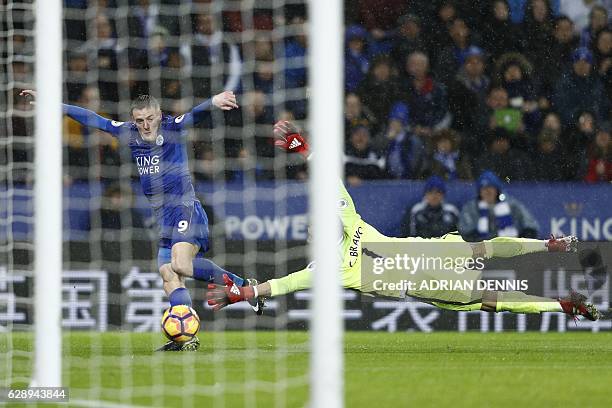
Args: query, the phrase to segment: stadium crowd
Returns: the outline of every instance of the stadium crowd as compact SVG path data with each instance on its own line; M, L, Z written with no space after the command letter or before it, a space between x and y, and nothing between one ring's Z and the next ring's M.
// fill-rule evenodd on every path
M609 16L612 0L361 0L346 3L345 70L346 178L351 186L370 179L424 179L436 174L446 180L472 180L488 169L504 180L523 180L612 182L611 106L612 78L612 33ZM215 116L196 129L194 173L197 180L209 180L225 170L227 179L242 179L249 170L259 179L276 178L270 127L278 119L304 120L307 114L306 7L298 4L266 9L214 8L210 1L148 0L65 0L65 100L123 121L131 99L145 92L160 97L164 111L178 115L213 93L227 88L237 91L243 109L225 114L226 137L219 150L212 132L201 130L213 127ZM121 159L116 141L108 135L90 139L90 131L66 118L66 159L72 179L117 179ZM33 69L26 58L14 58L10 69L13 81L27 83ZM31 117L14 115L10 125L12 134L31 135ZM32 55L31 43L17 33L12 38L13 54ZM32 159L28 149L12 152L15 161ZM289 168L289 178L304 177L304 168ZM226 160L225 169L214 162L221 154ZM14 97L14 103L27 111L26 102ZM245 126L254 138L245 141Z

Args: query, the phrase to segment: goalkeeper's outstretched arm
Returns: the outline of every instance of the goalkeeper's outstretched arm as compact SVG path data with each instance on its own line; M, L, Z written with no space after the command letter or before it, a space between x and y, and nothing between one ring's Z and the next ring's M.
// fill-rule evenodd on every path
M249 300L260 297L274 297L311 288L312 278L312 270L309 267L292 273L284 277L277 279L273 279L254 286L239 286L234 283L228 275L223 275L225 286L221 286L214 284L209 284L207 293L208 305L212 306L215 311L220 309L230 304Z

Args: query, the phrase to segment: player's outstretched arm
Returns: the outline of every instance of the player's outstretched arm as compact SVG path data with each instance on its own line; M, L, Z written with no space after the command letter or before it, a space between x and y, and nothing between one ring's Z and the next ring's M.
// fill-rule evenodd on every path
M282 278L276 279L261 283L256 286L246 286L242 287L235 285L227 275L224 275L225 286L221 286L209 283L207 295L208 303L216 311L230 304L248 300L259 297L275 297L302 290L310 289L312 280L312 270L306 267L305 269L292 273Z
M62 104L64 114L80 123L81 125L94 128L115 134L119 132L119 129L122 124L121 122L115 122L109 119L105 118L90 110L77 106L66 104ZM30 104L35 105L36 91L32 90L21 90L20 95L30 100Z
M200 122L201 122L213 106L223 110L230 110L240 107L237 103L236 97L233 91L225 91L218 94L196 106L189 112L176 118L176 123L183 123L184 126L191 126Z

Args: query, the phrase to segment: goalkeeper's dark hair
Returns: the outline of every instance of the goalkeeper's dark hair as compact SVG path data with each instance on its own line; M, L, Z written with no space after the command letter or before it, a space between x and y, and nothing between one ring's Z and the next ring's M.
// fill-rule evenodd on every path
M143 94L138 96L131 102L130 109L130 115L132 115L134 109L142 109L150 107L157 110L161 110L159 101L154 97L150 95Z

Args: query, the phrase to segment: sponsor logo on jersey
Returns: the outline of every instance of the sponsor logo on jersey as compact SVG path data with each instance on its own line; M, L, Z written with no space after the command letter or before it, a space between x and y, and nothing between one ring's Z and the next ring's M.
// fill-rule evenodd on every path
M145 175L156 174L160 172L160 158L157 154L153 156L139 156L135 158L136 163L138 168L139 175Z
M126 122L121 122L112 120L111 123L111 125L115 127L119 127L123 125Z
M175 123L177 123L177 124L182 122L184 118L185 114L181 115L175 118Z
M231 285L230 290L230 292L234 294L235 295L240 296L240 292L239 288L235 285Z
M160 146L164 143L164 139L162 135L158 135L156 139L156 145Z

